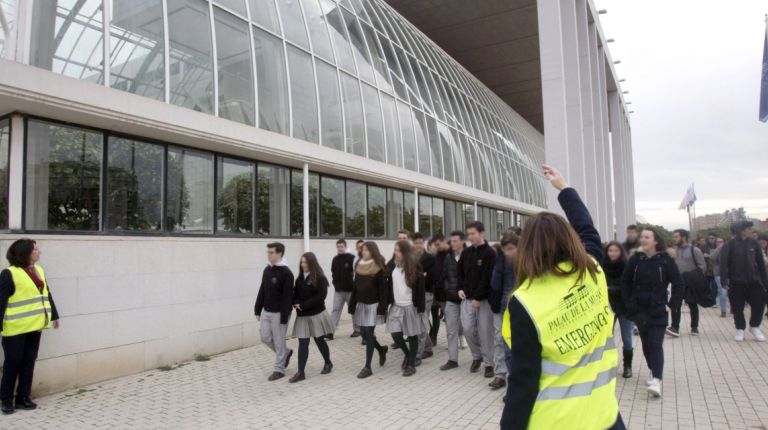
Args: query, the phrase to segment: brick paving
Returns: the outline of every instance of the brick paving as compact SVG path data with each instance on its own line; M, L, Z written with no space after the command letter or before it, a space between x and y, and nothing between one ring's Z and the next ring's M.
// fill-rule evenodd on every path
M397 350L383 368L374 363L374 376L362 381L355 378L363 363L363 349L358 339L349 339L350 326L343 326L330 344L335 370L329 375L320 375L323 360L312 343L306 381L290 385L286 378L271 383L266 380L271 371L272 353L261 345L185 364L170 370L155 370L36 399L39 405L38 411L18 411L10 416L0 416L0 429L263 429L498 429L503 393L487 388L488 379L468 372L469 350L460 351L461 368L441 373L438 368L446 359L443 331L434 357L424 361L415 376L406 379L400 376L401 353ZM719 319L719 309L702 310L701 337L691 337L685 327L681 338L665 340L666 365L663 399L648 399L644 383L648 373L639 350L639 338L634 339L639 356L634 365L635 377L628 380L619 379L617 390L621 410L629 429L766 429L768 424L768 390L766 386L768 344L749 341L738 343L732 340L732 319ZM388 341L389 337L378 327L379 339ZM287 376L296 371L295 354ZM290 347L297 349L296 339L289 341ZM684 313L683 325L689 318Z

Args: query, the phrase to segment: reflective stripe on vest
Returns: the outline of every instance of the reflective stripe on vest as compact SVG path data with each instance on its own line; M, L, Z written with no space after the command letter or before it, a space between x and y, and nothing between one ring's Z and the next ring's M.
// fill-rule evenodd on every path
M8 268L12 276L15 290L14 294L9 297L2 323L2 336L7 337L46 329L51 327L51 308L48 293L47 283L43 268L35 264L35 269L43 284L42 293L27 272L22 268L12 266Z
M587 273L584 280L579 281L576 274L568 276L558 276L548 274L522 284L513 294L528 314L537 330L541 347L541 373L539 381L539 392L529 419L529 428L536 429L560 428L567 421L569 430L607 429L615 423L618 413L618 404L615 394L618 355L613 338L613 326L614 316L608 300L608 291L604 273L600 267L595 280ZM505 310L501 335L510 347L513 342L509 311ZM573 265L569 263L560 263L561 273L568 273Z

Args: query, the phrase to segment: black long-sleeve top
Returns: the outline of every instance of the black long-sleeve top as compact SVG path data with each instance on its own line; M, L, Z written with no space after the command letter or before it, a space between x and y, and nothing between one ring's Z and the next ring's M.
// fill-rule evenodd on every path
M468 300L484 300L488 298L491 290L491 282L493 270L496 259L496 254L493 248L486 242L476 247L472 246L465 249L462 253L459 260L457 273L458 285L458 289L464 292Z
M294 279L292 272L286 265L275 265L273 266L267 266L264 270L260 287L254 309L255 315L260 316L263 309L269 312L281 313L280 324L288 324L292 310L293 299Z
M297 309L297 315L298 317L315 315L325 310L325 300L327 296L328 286L328 282L325 276L317 276L316 284L312 284L311 277L300 274L296 279L293 294L293 305L300 305L300 310Z
M436 260L434 256L424 251L419 260L419 263L422 269L423 273L424 281L424 285L425 291L430 293L434 293L434 273L436 262Z
M758 242L752 238L744 239L738 237L728 241L723 247L720 252L720 274L723 285L730 286L730 284L745 285L755 282L761 282L764 289L768 289L768 276L760 247Z
M374 274L367 274L361 273L359 264L348 306L348 313L354 314L357 303L371 304L378 303L377 311L377 315L385 315L388 307L388 286L387 288L388 276L386 270L379 270Z
M5 269L0 272L0 316L4 317L10 297L14 295L16 290L10 270ZM51 309L51 322L59 319L58 312L51 294L50 285L47 285L48 289L48 296ZM2 324L0 324L0 332L2 329Z
M658 253L649 258L643 251L638 251L628 261L622 276L621 287L622 300L626 308L628 318L639 324L651 326L666 326L668 322L666 307L676 308L681 305L684 293L684 282L674 259L665 252ZM668 292L668 287L671 283L671 296Z
M508 381L507 398L501 420L501 428L505 430L526 429L539 391L539 383L541 375L542 346L539 340L538 332L531 318L517 298L513 296L508 305L513 340L510 353L506 355L509 372ZM603 254L600 236L593 223L591 216L574 188L566 188L559 193L558 200L571 225L578 234L588 253L597 261L601 261Z
M444 274L445 258L448 254L448 251L440 251L435 256L435 264L433 270L434 300L437 302L442 302L446 301L445 285Z
M333 285L337 292L351 292L353 285L354 264L355 256L348 253L338 254L332 259L331 269Z

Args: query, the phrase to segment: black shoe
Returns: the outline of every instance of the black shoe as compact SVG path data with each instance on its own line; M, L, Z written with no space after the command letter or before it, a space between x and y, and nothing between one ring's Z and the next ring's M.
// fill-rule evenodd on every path
M389 350L388 346L382 346L382 347L379 351L379 362L380 366L384 365L386 361L386 356Z
M484 377L486 378L490 378L494 377L495 373L494 372L494 368L489 366L487 366L486 368L485 366Z
M274 381L283 378L285 375L282 373L276 372L274 372L269 376L268 381Z
M426 359L431 357L435 354L431 351L424 351L421 356L421 359Z
M506 381L502 378L496 377L489 383L489 387L495 390L498 389L502 388L506 386Z
M363 379L368 377L372 375L372 372L370 368L365 367L358 373L357 378L359 379Z
M699 333L698 328L691 328L691 330L690 334L693 336L699 336Z
M666 330L666 334L673 337L680 337L679 329L669 326Z
M459 366L457 362L450 360L443 365L440 368L441 371L449 370L451 369L458 368Z
M321 374L327 374L331 373L333 366L334 365L330 362L326 362L321 372Z
M362 333L355 331L350 335L351 338L360 337Z
M366 343L367 343L365 338L362 338L361 341L361 345L364 345L365 347Z
M390 345L390 348L394 350L401 348L395 343L394 343Z
M287 354L284 363L284 367L287 368L288 368L290 361L291 358L293 354L293 350L291 349L290 349Z
M414 375L416 373L416 369L414 367L408 366L403 370L402 375L402 376L407 377Z
M16 399L15 408L18 409L29 410L33 410L37 408L37 404L31 401L29 397L19 397Z
M328 340L334 340L334 334L332 333L330 334L328 334L324 337Z
M305 380L305 374L300 372L299 372L289 379L289 383L294 383Z
M2 414L6 415L13 414L15 411L14 404L12 400L5 400L7 401L2 401L2 405L1 408Z
M631 378L632 376L632 371L631 367L624 367L624 369L622 375L623 378Z
M414 366L414 367L418 367L422 364L422 360L417 358L415 361Z
M404 370L408 367L408 357L405 357L401 365L401 369Z
M471 373L475 373L478 372L482 364L482 360L473 360L471 365L470 367L470 371Z

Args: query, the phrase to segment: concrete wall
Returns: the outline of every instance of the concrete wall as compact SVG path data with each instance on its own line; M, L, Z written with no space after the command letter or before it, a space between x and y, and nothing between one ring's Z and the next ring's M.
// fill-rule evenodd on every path
M54 392L193 359L197 354L211 355L259 344L258 324L252 312L266 260L266 244L274 239L201 238L187 237L153 237L34 235L42 251L41 264L45 269L54 299L61 316L61 329L44 332L34 383L34 393L39 394ZM312 240L310 244L330 278L330 264L335 252L335 240ZM282 241L286 246L286 258L295 273L304 242L298 238ZM0 241L0 252L4 256L8 246L20 236L6 235ZM381 250L388 256L394 241L380 241ZM329 290L327 301L329 312L332 306L333 290ZM271 354L270 350L258 348L256 354Z

